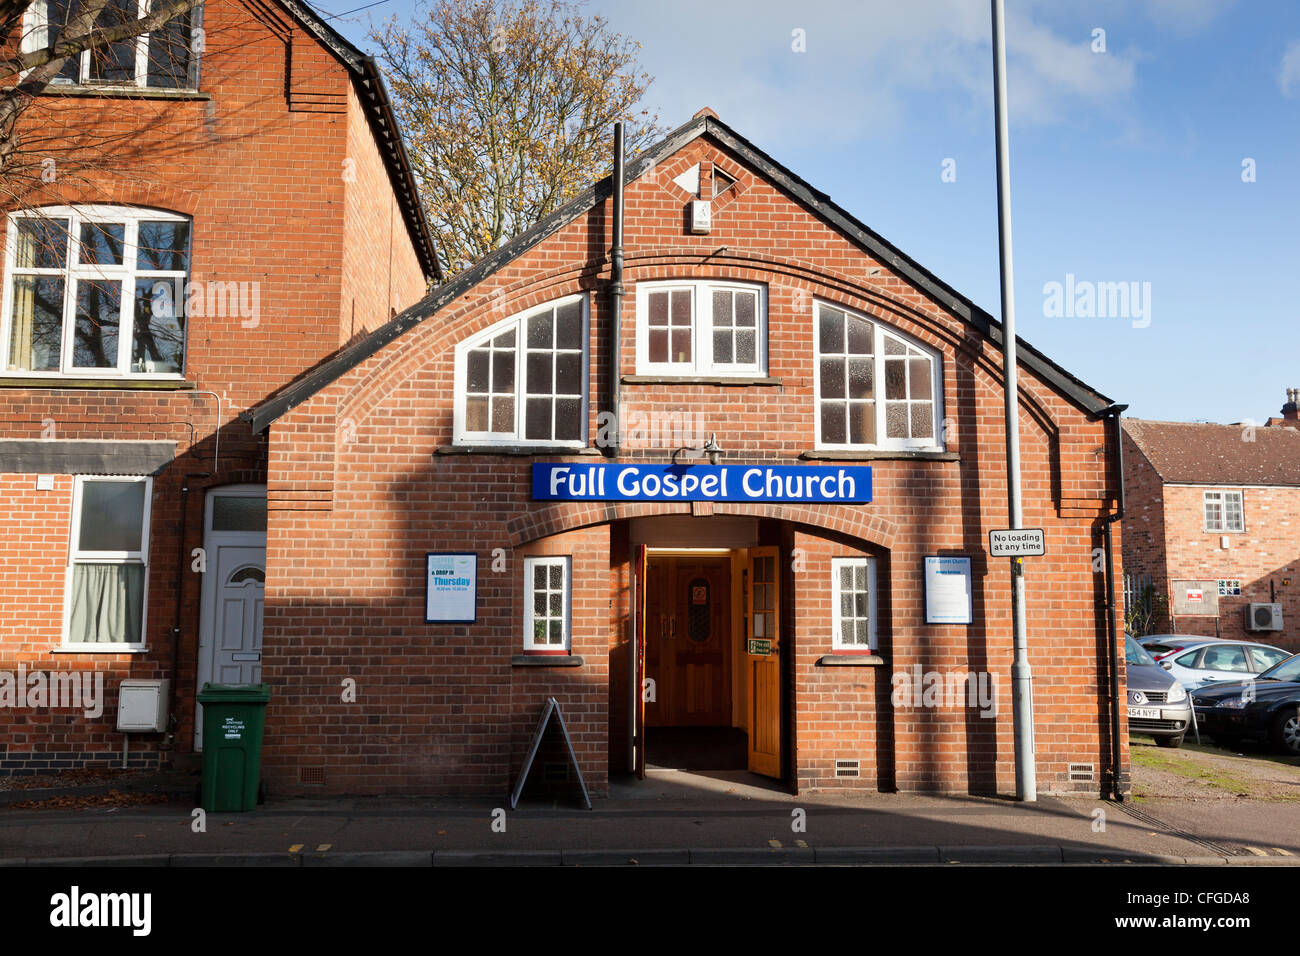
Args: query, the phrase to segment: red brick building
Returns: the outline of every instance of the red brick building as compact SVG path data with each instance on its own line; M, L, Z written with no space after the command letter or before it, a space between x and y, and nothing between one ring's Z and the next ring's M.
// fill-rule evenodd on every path
M168 680L171 719L168 732L133 736L131 765L148 766L195 748L195 683L260 680L267 445L238 415L351 341L363 338L423 294L436 272L434 252L384 88L373 63L297 2L213 2L162 31L69 60L57 82L26 111L16 133L31 149L49 150L49 172L6 206L0 346L0 771L33 772L118 759L126 742L115 721L121 679ZM99 710L14 697L19 673L32 681L58 679L91 693L95 674L105 687ZM61 5L37 3L9 44L37 48L53 40Z
M1168 611L1157 624L1157 630L1260 642L1300 651L1300 434L1294 390L1290 390L1281 414L1260 427L1250 423L1227 425L1125 420L1124 469L1128 503L1124 524L1123 562L1131 590L1151 585Z
M1009 562L987 558L987 533L1006 524L1001 328L991 317L704 110L628 165L621 243L615 179L605 178L530 230L243 416L269 448L264 678L273 686L263 771L275 790L295 792L504 792L518 773L544 701L558 700L587 786L599 794L613 777L693 753L780 779L789 788L1012 790L1011 639ZM1048 554L1026 560L1039 789L1096 791L1126 786L1126 735L1110 696L1121 610L1107 620L1103 527L1118 512L1117 407L1023 342L1020 399L1026 526L1045 529Z

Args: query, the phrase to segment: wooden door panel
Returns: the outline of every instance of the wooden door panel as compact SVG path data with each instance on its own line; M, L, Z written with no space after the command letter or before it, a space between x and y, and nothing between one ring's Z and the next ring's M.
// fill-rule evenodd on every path
M780 661L782 638L780 631L780 578L778 549L774 547L750 548L748 559L748 592L745 597L746 637L766 642L767 653L748 653L762 648L746 648L746 659L749 670L749 690L748 767L753 772L775 777L781 776L781 726Z
M714 726L730 724L730 570L727 558L703 560L684 556L657 556L649 562L647 600L647 675L656 681L656 702L647 706L647 722L653 726Z

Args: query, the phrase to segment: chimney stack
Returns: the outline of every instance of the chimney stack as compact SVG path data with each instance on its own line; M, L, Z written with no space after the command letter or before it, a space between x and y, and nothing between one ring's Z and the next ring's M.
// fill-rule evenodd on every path
M1294 422L1300 420L1300 388L1287 388L1287 401L1281 409L1282 416L1285 420Z

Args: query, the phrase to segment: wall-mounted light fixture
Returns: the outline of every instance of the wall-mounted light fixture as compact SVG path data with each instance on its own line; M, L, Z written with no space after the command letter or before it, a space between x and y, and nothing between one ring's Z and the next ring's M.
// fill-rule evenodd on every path
M674 465L679 464L679 456L684 452L690 452L688 458L706 457L711 465L717 465L723 453L723 448L717 443L715 433L711 433L700 449L694 449L686 446L676 449L671 456L671 460Z

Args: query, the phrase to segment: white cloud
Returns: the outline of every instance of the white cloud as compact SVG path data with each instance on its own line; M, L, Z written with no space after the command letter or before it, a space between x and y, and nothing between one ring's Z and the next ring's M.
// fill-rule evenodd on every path
M1152 22L1158 26L1177 32L1188 34L1198 32L1206 27L1222 13L1234 4L1235 0L1148 0L1148 15Z
M1278 71L1277 80L1280 89L1283 95L1290 98L1300 95L1300 41L1293 41L1287 47L1282 57Z
M659 0L652 4L612 4L600 11L610 17L612 27L643 42L642 64L657 79L650 92L668 126L683 122L701 106L710 105L728 122L763 144L808 137L842 142L892 130L913 112L937 113L962 123L992 110L991 24L987 0L938 0L909 4L853 1L793 4L786 0L717 0L704 7L695 0ZM1114 39L1105 55L1091 52L1091 31L1076 23L1063 27L1045 22L1059 12L1053 3L1008 4L1008 81L1012 122L1018 126L1076 121L1081 110L1108 110L1127 96L1136 84L1136 58ZM791 50L792 30L806 33L806 53Z

